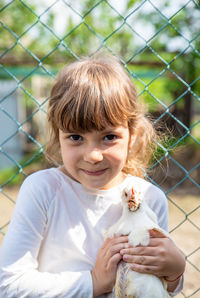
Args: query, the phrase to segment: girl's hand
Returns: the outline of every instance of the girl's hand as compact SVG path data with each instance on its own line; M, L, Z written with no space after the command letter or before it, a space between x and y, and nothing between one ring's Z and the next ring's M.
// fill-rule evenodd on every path
M111 292L113 287L115 283L117 268L118 263L122 259L122 255L120 253L121 250L130 247L128 243L128 236L119 236L121 237L108 238L100 249L97 258L95 266L93 270L91 271L93 283L93 297L95 297L105 293Z
M132 264L131 268L135 271L143 273L147 273L155 275L159 277L164 277L171 282L184 272L185 266L185 259L183 255L172 240L160 232L156 230L150 230L150 234L151 238L148 246L142 246L132 247L127 249L123 249L119 252L123 255L123 260L127 262ZM168 284L168 290L173 291L176 287L178 281Z

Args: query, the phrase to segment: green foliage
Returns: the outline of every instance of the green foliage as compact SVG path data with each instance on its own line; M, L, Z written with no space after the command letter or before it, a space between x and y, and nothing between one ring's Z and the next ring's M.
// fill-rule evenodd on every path
M32 153L25 156L19 163L22 169L18 168L19 167L6 168L0 171L0 187L3 187L4 185L13 186L20 185L23 181L27 175L40 169L45 168L46 164L45 158L43 153L38 154L38 152L32 152ZM20 170L23 169L24 173Z
M135 4L136 3L140 1L137 0L128 0L127 2L126 9L128 9L132 8Z
M31 4L29 4L29 8L28 8L20 1L10 1L10 4L3 10L1 10L1 19L2 23L12 31L17 36L15 37L20 36L27 30L30 25L36 21L37 21L37 17L35 16L34 12L36 8ZM8 39L2 39L3 43L1 43L1 47L7 43ZM1 35L3 32L5 33L2 26L1 31ZM2 1L2 4L6 4L7 1ZM7 38L9 38L9 35L7 35Z
M38 55L36 54L46 53L52 49L53 35L49 33L45 26L52 26L54 22L54 13L47 13L46 16L45 24L40 23L40 17L37 13L37 9L36 5L28 3L21 1L11 1L6 7L6 1L2 1L6 8L0 10L1 23L0 32L1 39L0 48L1 52L7 51L9 48L9 54L16 55L18 57L29 58L32 56L26 51L29 50L34 54Z
M9 169L11 168L7 169L1 170L0 175L0 185L5 185L9 180L9 186L13 186L21 184L22 180L23 182L23 177L20 175L19 174L18 170L15 168Z
M0 50L3 52L10 48L9 54L16 54L20 57L32 59L34 62L34 55L45 60L45 63L51 63L52 55L71 59L75 57L94 53L99 49L105 46L124 59L129 59L131 54L136 52L140 47L136 41L135 24L141 24L145 29L150 24L153 30L152 34L156 33L155 37L148 44L159 53L168 50L168 44L176 37L182 37L182 42L180 44L181 49L188 45L187 39L193 39L192 44L199 51L200 45L196 36L199 30L197 25L198 17L198 10L197 6L187 6L170 18L170 23L167 18L162 15L163 10L170 5L169 1L161 1L158 6L158 10L154 9L150 11L141 9L138 10L137 14L133 11L142 4L137 0L126 0L122 6L125 11L118 12L110 6L109 2L105 1L99 1L85 0L79 2L79 9L74 9L73 14L70 7L64 3L69 14L66 19L66 23L63 36L58 36L56 29L56 23L57 17L56 12L53 8L44 10L42 14L38 8L45 7L45 3L37 4L31 4L24 1L11 1L5 8L0 10L1 22L6 25L0 27L1 41ZM134 60L144 61L142 51ZM179 58L180 64L184 61L183 56ZM27 53L26 48L34 54ZM2 1L5 6L7 1ZM200 59L197 55L194 59ZM127 19L127 10L129 14ZM52 49L56 50L51 53ZM149 51L147 47L145 51ZM76 18L73 17L76 13ZM176 67L177 63L173 65Z

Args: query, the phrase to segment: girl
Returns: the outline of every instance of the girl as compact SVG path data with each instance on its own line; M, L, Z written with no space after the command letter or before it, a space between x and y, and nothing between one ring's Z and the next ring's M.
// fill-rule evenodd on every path
M64 68L59 74L51 92L48 113L48 120L50 127L50 141L47 147L47 153L49 157L62 163L60 167L40 171L29 176L24 182L20 190L14 213L2 246L0 254L0 297L60 297L106 297L107 293L111 292L115 282L117 266L121 259L132 264L132 269L139 272L149 273L164 277L168 283L168 291L177 294L182 288L185 263L184 257L171 239L151 231L151 240L148 247L131 247L128 243L127 234L104 241L104 233L120 216L122 210L120 192L129 184L137 185L142 191L148 204L157 215L160 226L166 230L168 218L167 209L167 201L162 191L153 185L141 178L147 165L151 152L151 145L154 134L152 126L149 121L145 118L138 105L136 92L132 82L118 62L113 58L99 58L83 59Z

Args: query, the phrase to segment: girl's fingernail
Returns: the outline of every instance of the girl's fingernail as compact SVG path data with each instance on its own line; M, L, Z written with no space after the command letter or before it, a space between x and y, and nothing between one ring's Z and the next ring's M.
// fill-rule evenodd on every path
M125 254L123 257L123 260L127 260L128 258L127 254L126 256Z
M124 254L125 252L126 251L122 249L120 252L120 254Z

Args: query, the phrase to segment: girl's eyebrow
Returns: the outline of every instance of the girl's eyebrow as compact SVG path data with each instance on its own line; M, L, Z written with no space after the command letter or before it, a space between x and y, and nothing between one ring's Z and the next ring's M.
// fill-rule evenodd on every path
M122 128L118 127L117 128L115 127L107 129L106 129L101 132L104 133L109 133L107 134L112 133L118 133L122 131Z
M114 130L106 130L102 131L102 134L112 134L117 132L119 131L112 129Z
M64 132L62 133L69 134L74 133L72 134L76 133L77 134L81 134L81 131L73 130L74 129L69 129L61 132Z

